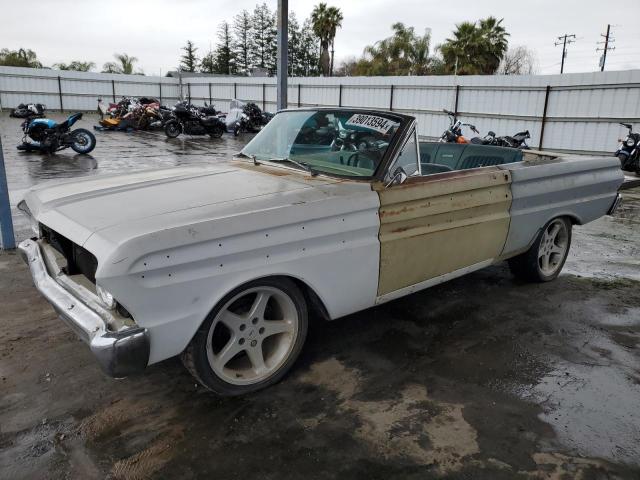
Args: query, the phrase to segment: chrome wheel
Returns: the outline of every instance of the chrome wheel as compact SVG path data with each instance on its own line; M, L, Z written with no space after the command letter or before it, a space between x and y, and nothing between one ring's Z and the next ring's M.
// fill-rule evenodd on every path
M289 295L278 288L265 285L244 290L233 297L219 310L209 328L206 343L206 355L210 367L219 378L233 385L248 385L264 381L276 373L285 363L292 353L300 327L300 321L295 303Z
M538 266L543 275L548 276L553 276L561 268L569 246L569 232L566 223L560 219L556 219L548 224L543 233L538 248Z

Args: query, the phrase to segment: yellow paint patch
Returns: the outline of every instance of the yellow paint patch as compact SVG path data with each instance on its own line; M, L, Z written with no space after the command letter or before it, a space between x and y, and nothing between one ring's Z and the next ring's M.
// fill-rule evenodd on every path
M493 167L475 170L412 178L404 184L386 188L381 185L373 185L380 198L380 235L381 251L378 296L386 294L499 256L507 237L510 220L509 211L511 204L510 173Z

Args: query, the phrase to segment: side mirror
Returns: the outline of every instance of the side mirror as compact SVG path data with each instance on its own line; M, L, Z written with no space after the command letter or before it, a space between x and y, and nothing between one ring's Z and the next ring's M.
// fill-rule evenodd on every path
M489 131L488 134L488 136L493 137L497 136L496 135L495 132L491 131Z
M408 177L405 171L402 166L398 166L393 173L393 176L389 182L385 186L386 189L394 185L398 185L404 183Z

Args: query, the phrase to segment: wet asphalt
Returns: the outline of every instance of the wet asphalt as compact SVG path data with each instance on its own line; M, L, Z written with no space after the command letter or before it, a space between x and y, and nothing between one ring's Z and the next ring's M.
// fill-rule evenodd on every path
M639 479L640 470L640 189L630 190L617 214L574 229L573 246L562 275L556 281L538 286L515 281L505 265L499 265L334 322L313 324L304 352L292 373L276 386L245 398L219 399L198 386L175 358L150 367L145 374L117 381L103 376L85 345L57 319L51 307L35 292L25 267L14 252L0 253L0 478L216 478L495 479ZM91 156L76 156L70 149L51 157L13 151L19 140L19 121L0 116L0 127L13 205L30 185L47 180L153 167L213 162L239 150L247 139L190 137L166 140L162 133L97 132L98 146ZM18 238L29 236L27 224L16 216ZM82 126L91 128L96 117L87 117Z

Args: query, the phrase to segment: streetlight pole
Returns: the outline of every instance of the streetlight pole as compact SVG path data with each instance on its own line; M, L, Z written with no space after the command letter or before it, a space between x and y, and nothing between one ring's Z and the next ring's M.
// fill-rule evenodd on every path
M0 247L3 249L15 249L15 241L9 196L8 194L7 179L2 146L1 135L0 138Z
M287 109L288 104L287 98L288 54L288 0L278 0L277 27L277 110Z

